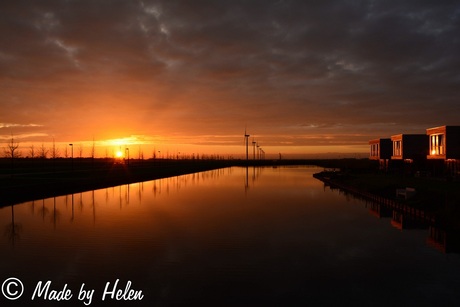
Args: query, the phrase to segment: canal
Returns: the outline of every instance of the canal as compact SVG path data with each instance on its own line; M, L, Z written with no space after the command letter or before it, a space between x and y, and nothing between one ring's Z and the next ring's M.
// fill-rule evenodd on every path
M423 227L397 228L390 215L376 214L375 206L328 187L311 176L320 168L303 166L298 167L250 168L234 167L121 186L23 203L0 209L0 260L1 306L37 305L42 306L284 306L389 305L410 306L458 305L460 300L460 254L444 253L428 244L428 230Z

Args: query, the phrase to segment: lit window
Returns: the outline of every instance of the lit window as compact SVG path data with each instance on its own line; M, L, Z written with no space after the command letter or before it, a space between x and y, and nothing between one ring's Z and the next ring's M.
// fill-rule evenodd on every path
M370 152L371 157L378 157L379 155L379 144L372 144L370 150L371 148L371 154Z
M444 134L437 134L435 135L431 135L430 138L430 154L433 155L444 155L445 153L445 146L444 142L445 142Z
M401 150L401 142L399 139L398 141L394 141L393 144L393 155L396 156L400 156L402 155Z

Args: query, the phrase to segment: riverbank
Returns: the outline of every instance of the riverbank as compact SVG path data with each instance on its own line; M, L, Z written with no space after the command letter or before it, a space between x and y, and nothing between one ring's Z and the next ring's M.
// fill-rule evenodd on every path
M230 162L225 160L145 160L114 163L111 159L83 159L79 161L62 160L55 163L48 161L43 161L44 165L39 161L34 161L36 164L16 165L13 172L6 172L0 173L0 207L27 201L87 191L125 184L170 177L233 166Z
M412 212L419 216L427 216L436 223L460 232L460 183L457 181L448 181L438 178L433 178L406 176L399 174L395 174L368 172L357 172L325 171L314 175L316 178L328 184L335 185L340 188L371 200L373 199L383 204L392 207L404 208L404 210Z
M229 160L207 159L132 159L128 160L105 158L96 159L86 158L73 158L42 159L18 158L13 160L4 158L0 160L0 207L27 201L81 192L114 186L182 175L234 166L251 166L261 167L268 166L310 164L315 161L299 160Z
M369 159L326 159L304 160L245 160L231 159L227 160L211 159L132 159L128 160L107 158L58 158L54 159L26 158L7 159L7 157L0 160L0 207L27 201L93 190L119 185L170 177L233 166L266 167L271 167L295 165L315 165L327 168L334 168L360 170L369 168L370 164Z

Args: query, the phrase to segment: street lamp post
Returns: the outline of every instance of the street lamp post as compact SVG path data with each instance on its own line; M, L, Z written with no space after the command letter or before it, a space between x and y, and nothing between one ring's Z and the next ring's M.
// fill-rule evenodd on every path
M127 155L128 167L129 165L129 148L125 148L125 153L127 151L128 152Z
M71 159L72 171L74 170L74 166L73 155L73 143L69 144L69 145L71 148Z

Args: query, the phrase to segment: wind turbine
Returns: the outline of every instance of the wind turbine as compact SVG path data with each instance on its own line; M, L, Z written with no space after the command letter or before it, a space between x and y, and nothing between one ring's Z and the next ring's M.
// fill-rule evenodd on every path
M256 143L253 136L253 142L252 140L253 148L253 160L257 159L256 158L255 151L256 145Z
M248 161L248 139L250 135L248 133L247 135L246 129L245 127L245 135L244 133L246 148L246 161Z

